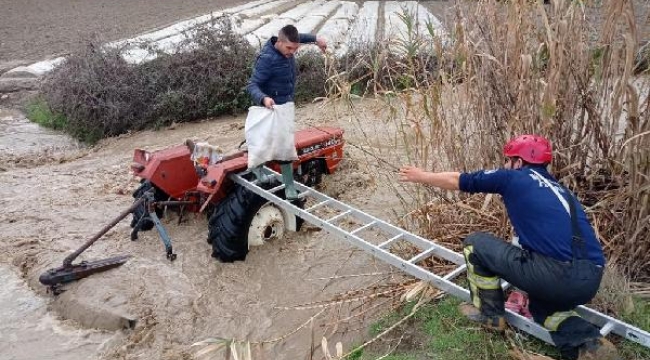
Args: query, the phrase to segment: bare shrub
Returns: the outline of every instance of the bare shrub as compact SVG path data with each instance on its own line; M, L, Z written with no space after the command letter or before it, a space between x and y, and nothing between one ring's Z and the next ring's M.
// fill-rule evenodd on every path
M146 103L149 99L142 98L148 94L139 93L138 89L141 85L135 69L124 61L117 50L103 50L94 43L89 43L82 52L68 58L64 64L48 76L43 85L42 90L43 97L54 113L63 115L67 121L64 126L65 130L75 137L83 141L93 142L102 137L120 134L131 128L137 129L144 127L146 121L144 108L137 105L136 99Z
M67 58L65 62L47 77L42 88L43 98L55 114L60 114L67 120L64 129L77 138L91 143L105 137L118 135L133 130L164 126L174 122L180 122L241 111L251 105L245 90L255 56L255 50L243 39L234 33L226 20L219 20L210 25L195 29L177 49L170 54L159 51L154 60L137 65L128 64L121 56L121 49L104 48L92 40L82 51ZM152 52L158 51L151 47Z
M90 41L84 50L71 56L59 67L48 76L42 88L42 97L53 113L67 120L63 128L75 137L91 143L105 137L118 135L129 131L166 126L174 122L184 122L246 110L252 103L245 90L257 52L243 37L235 33L229 20L225 18L219 18L184 34L186 39L170 51L162 51L150 43L126 44L119 48L102 48L97 41ZM306 102L325 95L325 74L323 58L320 54L308 52L298 59L299 74L295 98L299 102ZM127 63L121 56L123 51L136 46L156 55L154 59L137 65Z
M417 45L407 53L397 54L384 44L357 44L348 52L340 58L332 60L333 73L331 78L332 82L328 87L330 96L340 96L346 93L361 95L378 94L398 90L402 90L428 83L437 77L439 70L439 54L433 51L422 49Z
M198 28L193 36L188 38L181 48L188 47L193 44L191 51L179 51L170 55L160 56L142 68L143 76L157 75L152 90L155 94L153 112L150 118L155 119L156 125L166 125L174 121L190 121L207 117L234 113L248 108L251 103L245 88L252 70L252 64L255 58L255 51L243 38L232 31L228 22L222 21L216 31L209 27Z
M296 59L297 65L297 77L295 93L295 101L298 103L307 103L318 97L322 97L326 96L325 85L327 75L325 69L325 62L324 58L320 52L312 51L309 50L301 53Z

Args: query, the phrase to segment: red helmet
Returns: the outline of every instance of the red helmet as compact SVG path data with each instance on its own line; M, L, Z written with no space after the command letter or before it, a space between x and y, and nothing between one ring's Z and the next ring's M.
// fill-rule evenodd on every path
M532 164L543 164L550 163L552 159L552 148L550 143L546 138L536 135L521 135L511 140L503 146L503 150L505 157L520 157L525 161Z

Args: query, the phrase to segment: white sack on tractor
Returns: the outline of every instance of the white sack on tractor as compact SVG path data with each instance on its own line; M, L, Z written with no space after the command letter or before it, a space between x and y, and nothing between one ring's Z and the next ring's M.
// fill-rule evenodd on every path
M245 125L245 129L246 143L248 151L248 168L250 169L264 164L269 161L293 161L298 159L295 145L294 134L295 127L294 123L295 113L295 106L292 101L282 105L274 105L272 109L259 106L251 106L249 110Z

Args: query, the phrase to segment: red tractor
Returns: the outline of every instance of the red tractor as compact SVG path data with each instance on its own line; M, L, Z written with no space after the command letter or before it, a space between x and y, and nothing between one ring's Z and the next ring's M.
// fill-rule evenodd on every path
M134 194L136 201L149 191L153 192L154 204L164 201L180 201L185 210L195 212L207 212L209 219L209 229L208 242L212 244L214 257L224 261L244 260L250 245L259 245L272 238L280 238L286 229L295 231L299 229L300 220L256 195L230 181L228 175L232 173L240 173L247 170L247 154L242 151L218 160L214 164L197 162L191 158L196 149L194 144L182 145L150 153L139 149L135 151L134 158L133 173L142 179L142 185ZM322 175L334 172L342 158L343 138L343 130L335 128L310 128L296 133L296 147L299 158L294 164L294 172L296 180L308 186L313 186L320 183ZM155 226L155 220L149 215L146 201L133 212L132 226L134 230L132 238L136 239L138 230L149 230ZM279 164L271 163L268 167L279 172ZM270 182L262 186L270 187L277 185ZM159 217L162 213L161 207L157 205ZM298 200L296 205L301 206Z
M201 144L188 143L152 152L136 148L131 168L133 174L141 178L141 185L133 194L135 201L131 206L76 251L65 259L61 267L48 270L40 279L43 284L53 286L78 279L123 264L129 256L121 256L102 260L72 264L73 260L126 216L133 214L131 239L136 241L139 232L156 228L165 246L167 256L171 261L177 257L172 250L171 241L159 219L164 213L165 208L176 209L181 217L186 212L205 212L209 220L209 233L207 241L213 246L212 256L224 262L244 260L250 246L260 245L273 238L281 238L286 230L298 231L302 221L286 211L231 181L229 175L239 173L253 181L253 173L247 173L247 152L240 151L230 155L214 157L206 161L205 157L197 158ZM321 182L322 174L331 174L336 170L343 156L343 129L330 127L316 127L298 131L295 135L298 158L294 163L294 178L307 186L314 186ZM257 184L265 188L277 187L279 183L272 177ZM271 163L266 165L273 170L279 172L279 164ZM302 207L302 200L294 200L293 204ZM283 197L283 190L275 194Z

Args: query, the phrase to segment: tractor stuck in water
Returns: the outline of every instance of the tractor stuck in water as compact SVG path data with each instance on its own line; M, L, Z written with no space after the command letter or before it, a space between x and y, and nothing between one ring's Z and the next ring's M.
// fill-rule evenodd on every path
M132 213L131 240L137 240L139 231L148 231L155 227L165 247L166 257L172 261L176 259L171 240L160 221L166 209L179 212L179 221L186 212L207 213L209 230L207 241L213 247L212 256L224 262L244 260L250 246L262 245L266 241L282 237L285 231L298 231L303 221L296 216L231 181L228 175L237 174L248 177L254 176L247 171L247 152L243 150L224 156L216 152L217 147L188 141L186 143L152 152L142 149L135 149L131 170L134 175L140 178L142 184L133 192L134 203L87 241L73 253L64 259L62 266L48 270L39 277L41 283L48 286L56 293L61 285L103 271L119 266L129 259L130 255L122 255L100 260L72 263L76 258L117 224ZM295 180L307 186L314 186L320 183L324 174L331 174L336 170L343 157L343 129L331 127L313 127L296 132L295 137L298 159L293 163ZM276 188L281 184L270 176L267 181L258 182L264 188ZM266 165L275 172L279 169L279 164L272 162ZM302 199L291 201L294 205L302 207ZM283 189L276 194L283 197Z

